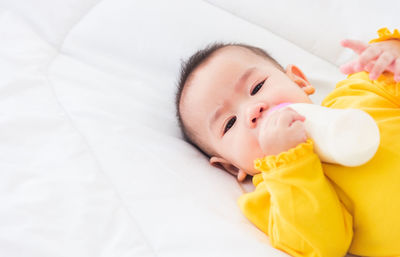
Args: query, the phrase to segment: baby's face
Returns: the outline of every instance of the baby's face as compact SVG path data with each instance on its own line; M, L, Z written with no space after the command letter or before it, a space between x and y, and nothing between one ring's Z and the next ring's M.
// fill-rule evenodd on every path
M201 142L212 149L213 156L210 160L212 164L220 164L227 170L235 175L239 173L253 175L257 173L253 166L253 161L266 155L261 149L258 137L260 126L269 109L284 102L300 102L311 103L306 90L311 86L307 80L296 67L290 66L285 74L265 58L260 56L245 48L234 46L229 46L219 50L207 61L195 70L192 78L183 92L180 105L181 115L185 123Z

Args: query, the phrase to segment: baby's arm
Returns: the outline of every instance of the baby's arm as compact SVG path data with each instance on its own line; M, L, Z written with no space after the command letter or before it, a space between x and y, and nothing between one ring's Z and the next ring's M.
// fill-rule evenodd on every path
M400 82L400 34L398 30L394 30L392 34L387 28L383 28L378 31L379 37L378 39L371 40L369 45L357 40L346 39L341 42L342 46L349 48L359 55L357 59L341 66L340 69L344 74L351 74L365 70L370 73L370 79L373 80L377 79L384 71L389 71L393 73L396 82Z
M255 166L263 173L256 175L253 179L256 185L256 191L240 196L239 205L246 216L251 221L260 229L269 236L272 246L284 251L293 256L341 257L345 255L350 245L353 233L352 228L352 218L341 202L329 181L324 175L319 158L313 151L313 141L309 141L278 155L268 156L257 160Z

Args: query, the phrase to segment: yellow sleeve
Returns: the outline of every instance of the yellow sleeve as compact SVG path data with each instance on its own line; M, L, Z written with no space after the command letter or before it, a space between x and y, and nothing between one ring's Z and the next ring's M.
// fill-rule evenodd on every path
M239 205L245 216L261 230L269 236L272 246L281 250L293 256L322 257L338 257L345 256L352 240L353 233L351 216L339 200L332 186L323 173L320 161L313 151L313 142L309 140L288 151L275 156L269 156L255 161L255 166L262 172L252 178L256 187L255 191L241 196L238 201Z
M395 82L393 78L393 74L389 72L384 72L377 80L370 80L368 73L364 71L349 75L347 78L337 83L335 90L330 93L322 102L322 106L333 108L353 108L362 109L367 112L372 108L400 108L400 82Z
M396 29L394 29L393 33L389 32L391 31L385 27L383 28L382 28L377 31L378 37L378 38L370 40L369 44L370 43L374 43L383 41L393 39L399 39L400 41L400 32Z

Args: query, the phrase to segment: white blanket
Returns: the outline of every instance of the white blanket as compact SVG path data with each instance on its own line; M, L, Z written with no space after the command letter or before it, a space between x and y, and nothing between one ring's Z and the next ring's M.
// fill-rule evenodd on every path
M318 104L343 76L336 68L354 55L339 46L340 40L349 37L364 40L374 38L379 27L400 28L398 13L400 1L281 1L173 0L167 1L101 0L1 0L0 7L0 256L20 257L93 256L188 257L288 256L270 246L268 239L241 214L236 201L242 190L233 177L209 165L207 159L182 140L175 117L174 95L181 60L212 41L241 42L256 45L265 49L284 65L294 63L303 69L317 89L314 101ZM251 184L247 181L246 189L251 191Z

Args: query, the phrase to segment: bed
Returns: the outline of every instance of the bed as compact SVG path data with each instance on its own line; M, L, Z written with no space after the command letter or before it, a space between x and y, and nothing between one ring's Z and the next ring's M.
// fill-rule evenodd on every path
M288 256L271 247L267 237L250 223L241 213L235 201L245 191L252 190L250 179L240 186L231 175L209 165L208 160L182 139L175 117L174 95L181 60L185 60L196 50L214 41L249 43L264 48L283 65L294 63L302 69L318 90L313 99L316 104L344 77L338 70L339 66L354 57L353 52L340 47L340 39L353 38L366 41L374 37L380 27L399 28L398 12L400 5L399 1L303 1L287 0L283 1L173 0L167 1L145 0L1 0L0 6L0 256L25 257L54 257L59 256L92 257L188 257Z

